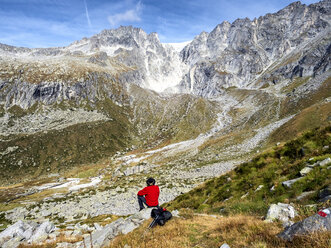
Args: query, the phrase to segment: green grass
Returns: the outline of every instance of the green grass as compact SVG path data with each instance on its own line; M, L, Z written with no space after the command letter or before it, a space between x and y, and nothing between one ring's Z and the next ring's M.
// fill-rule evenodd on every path
M98 122L79 124L71 126L62 130L53 130L30 135L20 135L13 137L8 141L4 141L0 143L0 151L4 151L8 147L18 146L19 148L14 152L3 156L0 165L1 169L0 174L1 184L14 183L21 180L32 179L50 173L56 173L68 170L76 166L97 162L99 160L112 155L117 151L121 150L126 147L130 139L126 126L120 122L108 121L106 122L102 121ZM25 173L18 173L23 170Z
M331 125L323 129L315 129L307 132L299 138L290 141L281 146L277 146L255 157L250 161L240 165L234 170L220 177L209 180L199 187L191 191L176 198L172 203L165 204L171 209L189 208L199 212L230 214L244 213L248 214L265 215L267 210L271 203L284 202L296 202L299 204L309 204L316 203L318 194L313 194L306 198L301 202L297 202L296 199L302 192L311 191L317 191L331 184L331 170L327 169L328 165L315 167L308 175L301 180L294 183L292 188L283 187L282 182L288 180L296 178L300 176L299 171L305 167L308 162L310 164L316 161L320 161L331 156ZM264 187L258 191L255 190L261 185ZM273 191L270 189L274 187Z
M329 117L330 117L331 103L324 103L311 106L303 110L286 123L272 133L268 139L269 146L275 144L278 142L288 141L289 139L293 139L299 134L311 129L319 127L327 126L330 122Z

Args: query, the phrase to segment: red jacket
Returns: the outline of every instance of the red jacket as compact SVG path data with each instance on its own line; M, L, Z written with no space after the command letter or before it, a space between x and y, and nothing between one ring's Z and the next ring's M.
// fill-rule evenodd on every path
M145 196L146 201L147 205L151 207L154 206L158 206L159 202L158 204L159 191L159 187L156 185L150 185L152 186L148 186L139 191L137 195L140 196Z

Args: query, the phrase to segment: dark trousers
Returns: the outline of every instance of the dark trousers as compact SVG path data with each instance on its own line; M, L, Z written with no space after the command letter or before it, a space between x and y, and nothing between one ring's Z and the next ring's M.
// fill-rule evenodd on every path
M144 209L144 207L145 209L144 204L149 208L152 207L159 207L157 206L149 206L146 202L146 200L144 196L139 196L138 194L138 201L139 207L140 209Z
M148 208L147 202L146 204L146 200L144 196L139 196L138 194L138 200L139 208L142 209L144 208L144 203Z

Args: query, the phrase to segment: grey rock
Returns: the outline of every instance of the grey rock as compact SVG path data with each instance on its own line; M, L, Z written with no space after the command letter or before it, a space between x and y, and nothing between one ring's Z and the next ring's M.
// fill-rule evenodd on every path
M77 246L78 245L66 242L61 242L63 243L58 243L56 244L56 248L76 248Z
M22 238L20 237L16 237L12 239L11 239L4 243L1 247L4 248L15 248L19 247Z
M82 235L82 231L80 230L74 230L72 234L74 236L81 236Z
M309 167L307 167L303 168L300 172L300 175L303 176L307 175L307 174L313 170L313 169Z
M310 195L315 193L315 191L307 191L309 192L304 192L297 197L296 199L300 201L301 200L305 198Z
M91 235L86 237L84 240L84 242L87 248L91 248L91 237L92 239L92 243L94 248L103 247L108 245L112 238L113 239L117 234L118 236L119 230L118 232L117 227L123 223L125 219L121 218L107 225L101 230L94 231ZM84 246L82 243L80 247L84 248Z
M291 188L292 185L296 182L302 179L304 177L299 177L301 178L298 178L282 182L282 185L287 187L290 188Z
M331 195L331 185L328 186L320 191L319 194L319 198L321 199Z
M138 225L137 225L133 222L129 222L127 221L125 222L121 225L118 227L118 231L123 234L126 234L132 231L138 227Z
M294 236L297 235L304 235L309 234L314 232L327 231L331 231L331 208L329 208L323 211L328 212L327 216L323 217L318 214L316 214L307 218L302 221L298 222L287 228L281 233L278 236L285 240L289 240L289 241L293 240Z
M177 210L173 210L171 213L173 217L179 217L179 211Z
M13 246L18 242L23 241L27 241L30 243L37 243L43 241L47 239L49 233L53 231L55 227L53 223L47 221L39 225L32 221L19 221L14 224L10 226L1 233L0 234L0 246L5 245L7 242L8 247Z
M319 166L319 162L315 162L317 163L311 164L306 165L311 168L315 168L313 167Z
M285 223L289 222L289 220L294 218L297 214L296 210L291 206L292 205L281 203L277 203L279 204L272 204L269 209L266 217L265 220L271 222L275 220L279 220Z
M248 192L240 197L242 198L240 199L246 198L249 194L249 192Z
M330 11L330 4L327 0L314 5L307 6L297 2L290 5L275 14L270 14L253 20L245 19L238 19L231 24L226 21L218 25L209 33L203 32L199 35L180 52L184 62L190 65L190 70L181 83L181 87L191 93L206 97L218 95L226 88L233 86L242 87L248 82L255 82L261 86L265 83L276 84L283 80L304 76L321 74L325 72L323 66L330 67L329 59L318 59L314 51L303 47L299 49L305 54L294 61L281 66L270 72L260 74L266 66L284 56L295 57L292 47L299 47L307 42L314 45L314 38L326 36L322 30L326 31L330 25L326 22L319 19L321 13L317 9L321 8ZM321 56L328 56L329 43L321 42L317 49ZM307 26L300 26L301 22L313 23L321 28L317 29ZM324 11L325 20L330 20L330 14ZM306 31L311 35L302 36Z
M101 230L102 229L102 225L101 227L98 223L94 223L94 226L96 230Z
M149 208L146 208L137 213L132 216L132 218L137 219L146 220L150 218L151 216L151 210L153 209Z
M319 163L320 166L324 166L330 163L331 163L331 158L327 158L322 161L320 162Z
M7 241L15 237L19 236L23 238L30 238L32 234L33 233L29 230L32 228L29 223L21 221L19 221L14 224L8 227L2 232L0 234L0 246L6 241Z
M38 226L37 226L35 231L34 232L33 236L31 236L30 240L29 238L30 242L35 243L41 242L47 239L49 233L51 233L55 228L54 224L50 222L45 222Z
M227 244L225 243L221 246L219 247L221 248L229 248L231 247Z
M64 234L66 237L69 237L74 234L72 233L75 231L69 230L67 231L65 231Z
M318 202L326 202L330 200L331 202L331 195L327 196L318 200Z
M265 185L259 185L257 189L254 191L256 192L261 190L264 186Z

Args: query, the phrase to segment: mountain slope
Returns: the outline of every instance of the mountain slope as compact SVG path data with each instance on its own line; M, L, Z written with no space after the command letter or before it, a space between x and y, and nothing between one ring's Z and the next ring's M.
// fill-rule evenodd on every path
M139 28L123 27L113 30L105 30L100 33L73 43L67 47L32 49L0 45L0 136L0 152L4 179L24 167L29 178L69 169L82 164L93 163L113 155L119 151L160 148L178 142L187 141L179 145L180 149L153 157L153 162L165 164L172 159L180 163L187 160L197 167L236 158L245 158L268 143L266 139L275 131L269 142L279 142L290 128L278 128L288 121L296 124L297 129L292 130L292 136L310 127L310 109L321 108L323 118L314 122L314 126L324 125L329 122L330 72L330 1L323 1L309 6L296 2L274 14L268 14L255 20L239 19L232 23L224 22L209 33L203 32L179 52L169 45L161 44L156 33L147 34Z

